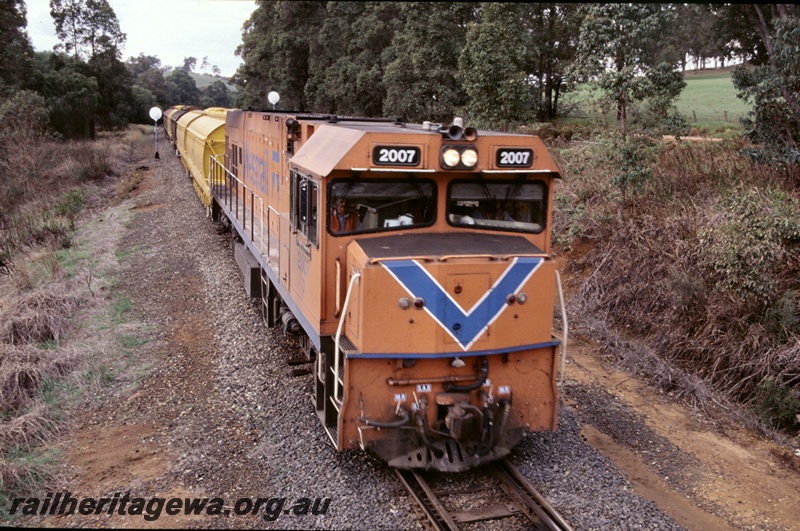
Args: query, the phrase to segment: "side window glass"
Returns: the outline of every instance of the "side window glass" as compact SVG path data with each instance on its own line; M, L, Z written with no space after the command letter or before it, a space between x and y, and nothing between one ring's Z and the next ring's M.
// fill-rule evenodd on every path
M316 246L318 245L318 184L307 176L298 172L292 171L292 211L291 213L292 223L296 231L303 233L309 242Z

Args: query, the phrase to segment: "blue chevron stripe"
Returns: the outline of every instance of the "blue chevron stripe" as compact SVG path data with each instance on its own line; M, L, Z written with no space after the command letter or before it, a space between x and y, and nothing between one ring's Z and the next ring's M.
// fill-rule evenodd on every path
M543 262L543 258L518 257L513 260L509 266L477 303L468 311L464 311L458 303L452 298L435 278L420 264L414 260L385 261L381 263L388 271L403 287L412 298L420 297L425 300L425 311L454 338L464 351L468 350L472 345L501 314L507 308L506 297L512 293L517 293Z

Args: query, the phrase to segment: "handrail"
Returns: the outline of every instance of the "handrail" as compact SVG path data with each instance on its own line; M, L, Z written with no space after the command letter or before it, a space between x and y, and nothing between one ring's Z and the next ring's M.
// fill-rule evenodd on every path
M487 259L491 261L497 260L497 256L492 254L464 254L462 255L448 255L440 257L438 261L444 262L451 259L477 259L475 258Z
M337 257L335 261L336 277L335 300L335 310L334 317L337 318L341 315L341 275L341 263L339 258Z
M370 265L374 265L386 261L393 261L408 260L419 261L432 262L436 260L428 256L399 256L397 257L389 257L375 258L370 260Z
M503 261L507 261L516 258L543 258L547 259L551 256L546 253L532 253L528 254L520 253L515 254L503 255L499 258Z
M561 280L559 272L555 271L559 295L562 313L563 331L563 336L561 348L560 371L560 375L559 379L562 383L564 379L566 352L567 348L568 334L569 331L564 299Z
M266 249L267 257L269 252L268 242L264 242L265 226L267 222L265 216L264 201L259 195L225 167L223 163L218 160L218 157L224 157L224 154L209 155L213 175L213 168L217 168L217 171L222 171L224 179L218 183L211 181L209 186L220 185L226 185L228 178L237 182L237 205L234 214L237 219L239 219L238 197L238 189L240 185L243 190L249 192L251 199L251 214L250 218L251 230L251 241L255 241L253 216L255 211L254 204L256 198L259 202L259 219L261 223L258 236L259 250L263 253ZM246 200L245 200L242 213L242 218L243 229L246 233L246 227L247 221L244 217L246 205ZM232 209L232 205L228 203L228 207ZM231 199L229 196L229 203Z
M428 262L432 262L436 261L443 262L453 259L475 259L480 258L492 261L498 260L507 261L516 258L549 258L549 255L545 253L533 253L529 254L517 254L503 255L499 256L490 254L474 254L452 255L447 255L436 258L429 256L406 256L388 257L374 258L369 261L370 265L374 265L386 261L412 260Z
M335 348L334 365L331 369L334 373L334 389L333 398L341 404L343 399L343 392L344 382L339 376L338 371L340 359L340 339L348 309L353 289L356 283L361 277L361 273L354 273L351 278L342 311L342 315L339 321L335 338ZM342 399L338 398L338 391L340 384L342 388Z

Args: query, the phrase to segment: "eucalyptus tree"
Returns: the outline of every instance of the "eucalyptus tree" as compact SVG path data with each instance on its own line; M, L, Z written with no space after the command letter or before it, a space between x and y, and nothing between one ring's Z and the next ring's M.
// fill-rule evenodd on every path
M50 122L54 129L66 139L95 138L100 94L97 79L85 73L85 65L76 60L73 56L58 52L38 52L35 59L38 77L35 89L45 100L49 110Z
M534 94L536 116L541 121L549 121L560 116L559 100L562 94L571 89L567 77L567 69L575 58L582 16L581 4L565 3L529 3L526 17L519 21L527 26L530 38L529 49L529 72Z
M751 42L750 49L754 64L740 66L734 71L733 82L738 91L738 96L754 107L745 122L746 134L754 143L753 153L757 158L783 170L785 174L796 182L800 182L800 53L800 15L796 5L778 4L748 4L728 7L727 19L740 21L738 30L744 42Z
M798 7L794 4L744 4L737 3L729 4L711 5L716 17L715 31L725 43L724 52L728 57L742 57L750 64L757 65L768 63L772 55L773 30L776 21L783 17L798 17Z
M324 10L321 14L321 23L318 31L313 39L309 40L308 77L303 91L310 110L323 113L336 113L339 106L346 103L342 100L349 99L348 91L353 92L353 84L348 78L347 70L352 62L348 56L350 46L354 38L353 21L364 17L366 2L326 2Z
M456 112L465 105L467 97L465 90L457 79L459 55L465 44L468 24L476 18L477 3L459 2L409 2L400 4L404 26L396 32L391 44L384 52L385 65L383 83L386 89L383 111L386 116L395 116L410 121L430 121L443 123L451 120Z
M132 75L136 77L146 72L153 70L161 70L162 62L157 56L149 56L141 53L136 57L129 57L126 64Z
M166 82L175 100L173 103L177 103L191 105L200 105L201 93L196 84L195 80L189 73L182 69L175 69L166 76Z
M574 60L583 13L579 4L561 3L499 3L488 2L479 4L474 21L469 24L465 45L459 59L459 72L458 77L469 97L467 107L472 115L484 125L496 127L507 127L536 120L549 121L560 115L560 96L572 88L567 76L567 68Z
M138 122L143 115L147 122L151 121L148 114L149 108L155 105L165 108L181 102L176 92L174 85L170 85L165 78L165 69L157 56L151 56L141 53L136 57L129 57L125 64L133 79L133 89L139 92L136 100L140 102L140 109L144 108L144 112L138 111ZM142 91L147 91L152 98L146 101L154 100L150 106L145 108L141 104L144 100Z
M658 86L658 82L676 83L676 78L662 75L648 77L644 75L656 66L653 51L664 34L671 30L674 19L674 13L668 4L588 4L585 8L585 16L582 22L576 60L572 69L573 78L578 81L596 84L616 107L622 135L627 136L628 110L632 102L644 100L655 92L668 93L675 91Z
M310 43L309 74L305 89L305 94L309 110L341 114L377 117L382 115L382 108L387 88L384 84L383 52L389 47L396 32L403 24L399 2L327 2L321 27Z
M220 80L215 80L202 91L203 95L201 101L205 107L222 107L226 108L231 107L232 103L231 99L231 95L225 83Z
M122 32L117 18L113 9L106 0L50 0L51 15L55 24L56 33L61 42L56 48L74 56L75 59L90 59L96 56L110 51L118 57L121 49L126 39L126 35Z
M25 29L27 25L26 10L23 0L0 0L0 98L4 97L27 84L32 76L33 50L30 40Z
M76 69L86 76L95 78L99 95L95 117L97 125L111 128L123 126L137 114L136 101L131 88L133 84L131 74L120 60L122 47L127 36L122 32L116 14L107 0L50 0L50 12L54 22L57 35L61 41L55 50L62 50L73 57L76 63Z
M711 4L680 4L675 6L677 18L676 31L672 32L671 42L676 46L681 47L681 51L693 56L700 68L705 68L706 60L710 58L718 58L723 56L723 43L715 29L718 19ZM682 63L682 70L685 70L685 59Z
M184 58L182 67L180 68L184 71L188 73L195 69L197 63L197 59L193 56L189 56Z
M471 120L484 127L507 129L535 118L535 103L529 78L530 53L531 49L528 28L523 22L528 12L528 6L523 3L501 3L485 2L480 4L477 21L468 24L465 45L459 57L459 69L457 77L469 98L467 106Z
M326 7L326 3L311 1L261 1L243 26L242 43L235 52L244 60L231 81L241 88L235 104L244 108L270 108L267 98L268 91L279 91L281 109L308 110L305 94L305 87L309 77L309 58L311 46L321 28Z

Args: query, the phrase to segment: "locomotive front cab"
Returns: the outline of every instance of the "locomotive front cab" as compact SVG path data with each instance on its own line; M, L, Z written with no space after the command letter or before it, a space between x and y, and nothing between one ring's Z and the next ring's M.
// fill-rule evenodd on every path
M325 374L325 365L339 368L328 377L337 411L335 431L340 442L374 451L394 467L460 471L506 456L528 431L555 430L557 411L556 380L558 342L551 336L556 285L554 261L532 239L546 242L544 231L547 225L550 176L532 178L528 175L486 177L463 174L446 179L414 176L384 180L334 180L329 187L329 203L334 204L343 199L359 219L350 232L373 236L354 239L348 245L346 262L340 274L347 276L343 302L336 304L341 323L334 341L334 353L318 360L319 374ZM437 217L446 232L432 232Z
M553 183L560 173L539 140L532 136L477 131L455 125L449 128L384 121L296 118L300 126L286 172L275 179L280 219L278 282L270 278L302 326L301 343L315 362L315 409L336 450L359 448L373 451L394 467L460 471L504 457L528 431L555 430L557 414L556 378L558 341L551 337L557 274L548 252ZM263 123L284 123L265 115ZM271 138L273 149L284 142Z

